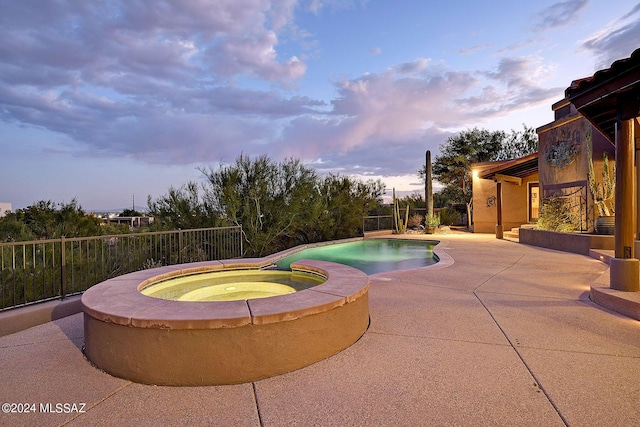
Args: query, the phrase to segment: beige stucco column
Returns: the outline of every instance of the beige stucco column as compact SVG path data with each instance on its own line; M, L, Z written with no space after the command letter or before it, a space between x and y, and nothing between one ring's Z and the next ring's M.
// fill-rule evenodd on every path
M636 193L635 197L636 203L635 207L636 215L636 222L635 226L636 234L635 240L640 240L640 171L640 117L637 117L633 120L634 132L635 162L635 174L636 180L635 193Z
M496 217L496 239L503 239L503 232L504 232L502 220L502 182L498 181L496 183L496 206L497 210Z
M615 201L615 258L611 259L610 270L610 288L627 291L640 291L639 265L640 261L634 257L635 223L635 189L634 162L635 146L633 120L618 121L618 128L616 142L616 178Z

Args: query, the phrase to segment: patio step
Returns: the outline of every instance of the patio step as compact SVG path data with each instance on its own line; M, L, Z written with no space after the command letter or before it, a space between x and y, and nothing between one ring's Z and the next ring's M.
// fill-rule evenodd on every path
M535 224L524 224L519 227L515 227L510 230L511 231L506 231L503 233L503 237L508 240L519 242L519 233L521 228L525 228L529 229L531 228L535 228Z
M515 242L519 242L519 234L511 231L508 231L503 233L503 238L506 240L514 241Z

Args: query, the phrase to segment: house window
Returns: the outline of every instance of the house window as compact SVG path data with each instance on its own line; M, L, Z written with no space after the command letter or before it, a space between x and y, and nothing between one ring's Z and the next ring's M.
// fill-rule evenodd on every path
M528 183L528 199L529 203L528 216L528 222L535 222L539 219L540 205L540 190L539 183Z

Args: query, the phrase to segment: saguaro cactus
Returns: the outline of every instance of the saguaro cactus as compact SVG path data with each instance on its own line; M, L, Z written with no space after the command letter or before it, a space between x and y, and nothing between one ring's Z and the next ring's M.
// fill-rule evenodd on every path
M396 199L395 194L395 187L393 190L393 204L394 202L393 212L395 231L398 234L404 234L406 231L408 222L409 212L409 204L407 204L405 215L404 219L400 218L400 208L398 199Z
M433 217L433 192L432 173L431 154L428 149L426 152L426 158L425 169L426 167L425 176L425 191L426 213L427 217Z

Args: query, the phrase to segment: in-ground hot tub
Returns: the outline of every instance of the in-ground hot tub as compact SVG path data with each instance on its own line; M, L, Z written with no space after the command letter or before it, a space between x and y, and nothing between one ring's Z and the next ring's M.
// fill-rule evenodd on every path
M326 280L325 276L316 272L300 270L271 270L253 269L251 270L230 270L206 272L199 272L172 277L145 284L140 290L142 294L151 297L177 301L226 301L256 299L289 294L321 284Z
M344 265L321 261L301 260L291 265L292 273L321 277L323 282L309 288L266 298L217 301L190 301L170 300L143 295L144 289L168 279L204 273L251 274L271 262L267 259L221 261L180 265L141 271L108 280L92 287L82 295L85 335L85 355L97 367L115 376L140 383L181 386L234 384L253 381L299 369L337 353L357 341L367 329L369 321L368 298L369 276L358 270ZM221 284L226 287L234 287L234 281Z

